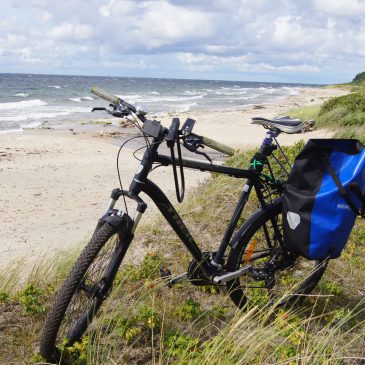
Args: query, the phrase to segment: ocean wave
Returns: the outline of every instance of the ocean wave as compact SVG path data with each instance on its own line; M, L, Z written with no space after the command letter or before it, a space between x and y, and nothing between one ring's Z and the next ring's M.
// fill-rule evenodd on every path
M254 98L261 95L257 94L252 94L254 95L244 96L230 96L224 99L224 101L233 102L235 100L244 100Z
M30 96L30 94L28 93L17 93L13 96L19 97L23 97L24 98Z
M48 87L50 88L61 89L61 86L57 85L49 85Z
M49 109L45 111L35 112L27 112L23 111L23 113L18 113L9 115L0 115L0 122L24 122L30 120L36 121L37 120L42 119L42 121L49 119L55 118L57 117L70 115L76 113L90 113L90 108L86 107L79 107L75 108L68 108L65 110L58 110L53 108L49 108Z
M198 95L190 96L164 96L149 98L144 98L142 99L144 103L164 102L179 102L183 101L194 100L203 99L204 97L203 93Z
M245 97L241 97L242 101L243 100L253 99L262 96L259 94L252 94L254 95L250 95Z
M237 95L246 94L250 91L256 90L257 89L243 88L238 89L236 88L220 88L223 90L216 90L213 94L227 96L232 96Z
M30 108L38 106L44 106L48 104L46 102L39 99L32 99L34 100L30 100L24 101L14 102L0 103L0 110L10 110L19 109Z
M132 94L128 95L115 95L118 97L128 102L132 102L132 103L138 100L144 100L144 97L138 94Z
M21 125L21 130L25 130L32 129L36 128L42 125L44 123L42 122L32 122L34 123L30 123L25 125Z
M185 89L184 94L191 95L199 95L203 93L196 91L186 90Z
M195 103L184 104L180 106L179 107L177 111L180 112L186 112L190 110L192 106L198 105L198 103L194 102Z
M69 98L68 99L68 100L76 102L82 102L82 100L87 100L91 101L95 99L89 96L81 96L83 97Z
M16 129L6 129L0 130L0 134L6 134L16 132L22 132L23 130L23 128L18 128Z
M153 92L149 92L148 94L153 95L160 95L160 93L156 91L151 91Z

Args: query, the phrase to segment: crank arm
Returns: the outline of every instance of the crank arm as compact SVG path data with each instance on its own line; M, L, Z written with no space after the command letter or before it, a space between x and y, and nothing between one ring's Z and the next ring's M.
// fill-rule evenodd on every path
M179 275L166 281L168 287L172 287L174 285L184 281L188 280L188 273L184 273L184 274Z
M213 283L216 284L222 284L232 280L240 276L241 276L247 272L251 269L251 265L246 265L240 269L232 272L229 272L219 276L215 276L213 279Z

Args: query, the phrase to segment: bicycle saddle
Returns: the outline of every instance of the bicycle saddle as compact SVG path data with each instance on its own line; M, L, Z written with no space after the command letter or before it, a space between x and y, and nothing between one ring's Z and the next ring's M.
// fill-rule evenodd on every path
M252 118L252 120L251 124L259 124L265 126L276 128L283 132L290 134L297 133L301 131L303 126L303 122L299 119L295 119L291 118L288 116L279 116L281 117L276 117L272 119L265 118L263 117L256 117Z

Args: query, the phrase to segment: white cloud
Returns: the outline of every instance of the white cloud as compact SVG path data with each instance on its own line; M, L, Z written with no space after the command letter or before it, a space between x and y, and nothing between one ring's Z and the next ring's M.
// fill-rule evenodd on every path
M47 35L48 37L57 40L83 40L88 39L94 34L93 29L91 25L83 24L73 24L65 22L52 28Z
M7 34L6 38L4 41L4 42L8 48L12 48L15 49L21 46L25 43L26 43L27 39L24 35L14 34L9 34L11 33Z
M335 16L344 17L353 16L358 17L365 16L365 1L361 0L314 0L314 3L316 10Z
M52 19L52 15L49 12L46 11L42 12L42 13L40 17L40 20L43 22L47 22L51 20Z
M100 14L104 17L108 17L112 15L114 15L120 17L120 18L129 14L132 13L134 9L138 8L138 4L134 3L132 2L134 1L124 0L123 1L117 0L110 0L108 3L100 7L99 10Z
M113 37L120 39L121 48L128 49L132 48L151 50L173 44L177 42L206 38L214 35L216 16L202 11L198 9L189 7L185 8L174 5L165 0L148 1L132 2L133 1L110 0L108 3L99 8L100 13L106 18L114 18L108 21L116 23L110 26L113 30Z
M268 72L272 71L289 72L319 73L320 68L316 66L305 64L281 65L274 65L256 60L254 56L250 54L238 56L232 56L228 57L207 55L203 54L181 53L177 56L181 63L186 63L191 70L210 70L215 68L216 66L221 67L230 66L230 68L239 71L253 71Z

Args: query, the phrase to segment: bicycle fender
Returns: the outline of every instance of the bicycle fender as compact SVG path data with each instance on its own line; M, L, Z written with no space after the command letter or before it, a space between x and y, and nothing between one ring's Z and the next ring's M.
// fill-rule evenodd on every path
M282 199L278 198L270 205L265 208L261 208L254 212L249 218L239 229L229 244L232 248L232 249L236 249L238 246L241 240L254 221L264 217L271 212L272 212L276 213L281 212L282 203Z

